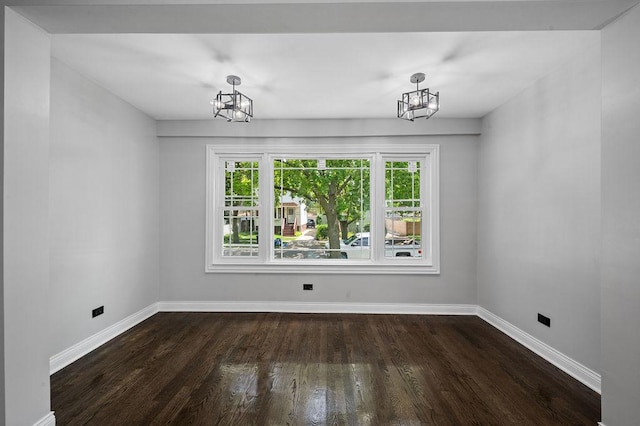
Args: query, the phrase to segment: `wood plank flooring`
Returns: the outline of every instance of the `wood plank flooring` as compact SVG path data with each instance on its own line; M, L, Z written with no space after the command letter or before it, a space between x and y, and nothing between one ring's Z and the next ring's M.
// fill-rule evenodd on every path
M600 396L476 317L396 315L290 314L270 313L159 313L62 370L51 377L52 407L59 425L325 425L595 425L600 419Z

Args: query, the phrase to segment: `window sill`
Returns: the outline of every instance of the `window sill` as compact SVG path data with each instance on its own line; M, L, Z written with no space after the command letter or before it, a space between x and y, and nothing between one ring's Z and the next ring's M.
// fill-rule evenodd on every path
M440 274L440 270L434 266L405 264L399 265L380 264L376 265L367 263L362 265L354 264L343 265L337 264L328 264L318 265L300 264L296 265L292 264L224 264L208 265L205 270L206 273L235 273L286 274L363 274L369 275L373 274L398 275L436 275Z

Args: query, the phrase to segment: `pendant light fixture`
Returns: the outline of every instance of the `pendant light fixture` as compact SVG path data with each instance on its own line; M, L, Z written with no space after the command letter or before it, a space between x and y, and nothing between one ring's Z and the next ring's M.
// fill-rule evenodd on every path
M434 93L430 92L429 88L423 89L419 89L419 84L425 80L425 73L415 73L410 78L410 82L416 84L416 90L402 94L402 99L397 101L397 117L403 119L411 121L418 118L429 118L439 110L439 92Z
M217 95L215 100L210 103L213 105L213 113L214 117L220 117L224 118L229 122L249 122L253 116L253 101L235 88L241 84L240 77L233 75L228 75L226 81L233 86L232 93L223 93L220 91Z

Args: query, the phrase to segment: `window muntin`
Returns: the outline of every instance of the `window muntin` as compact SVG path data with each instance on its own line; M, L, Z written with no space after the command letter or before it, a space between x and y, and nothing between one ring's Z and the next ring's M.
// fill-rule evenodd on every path
M224 198L222 212L221 257L258 257L260 253L258 239L260 198L259 187L259 161L239 161L228 159L223 159L224 169Z
M347 143L343 146L318 143L309 154L290 154L299 151L299 146L292 142L287 141L265 147L259 144L233 145L207 145L207 172L206 271L210 272L377 273L439 273L439 245L438 182L439 150L437 145L394 145L393 153L373 150L368 155L362 155L364 147ZM345 242L341 240L341 258L331 258L329 245L311 255L290 258L275 255L280 250L274 229L277 221L291 211L278 209L275 160L289 158L308 161L306 169L337 166L330 161L366 159L369 163L368 173L369 191L363 191L363 200L367 199L368 209L363 220L353 222L348 237L361 237L361 243L349 248L354 253L358 250L367 254L361 260L355 255L342 259ZM409 237L419 238L422 253L415 257L391 256L388 250L406 249L405 244L410 238L399 238L386 232L387 219L397 222L413 222L407 231ZM234 160L243 173L253 170L252 189L227 194L225 180L232 179L226 168L228 160ZM225 242L229 247L229 237L224 241L224 227L233 225L234 216L235 220L241 222L240 231L246 233L242 248L233 247L224 255ZM409 161L416 161L417 174L411 187L413 194L405 197L397 189L397 184L402 181L402 172L408 172ZM393 170L396 188L387 184L387 175ZM365 237L369 246L362 246ZM251 165L237 164L250 161Z
M422 221L424 214L424 204L421 188L421 173L423 162L415 159L401 161L395 160L385 161L385 231L384 254L385 258L409 258L418 259L423 257L422 240Z

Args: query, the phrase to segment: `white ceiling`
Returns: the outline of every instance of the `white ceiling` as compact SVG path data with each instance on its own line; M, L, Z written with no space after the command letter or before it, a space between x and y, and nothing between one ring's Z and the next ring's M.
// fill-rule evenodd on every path
M427 86L442 93L440 117L481 117L591 45L599 43L599 30L634 5L640 0L404 0L189 0L6 0L11 7L52 35L52 55L156 119L209 119L210 103L218 90L229 90L224 78L230 73L242 76L241 91L255 100L255 115L257 119L300 118L394 117L399 94L412 89L408 76L416 72L427 73Z
M255 119L293 119L391 117L395 116L396 102L402 92L415 89L408 79L415 72L427 73L426 86L441 93L441 117L481 117L599 40L597 31L501 31L497 32L291 34L60 34L52 36L52 55L108 90L156 119L210 119L210 101L219 90L227 91L230 87L225 80L229 73L242 77L241 91L255 100Z

